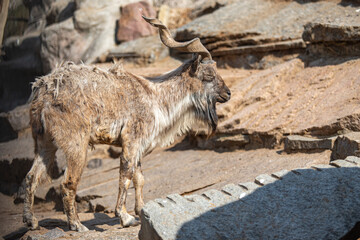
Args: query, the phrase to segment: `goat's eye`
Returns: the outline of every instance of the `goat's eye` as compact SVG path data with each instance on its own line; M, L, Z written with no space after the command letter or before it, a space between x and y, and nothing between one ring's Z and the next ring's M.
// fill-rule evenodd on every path
M210 82L214 80L215 76L210 74L205 74L203 80L209 82Z

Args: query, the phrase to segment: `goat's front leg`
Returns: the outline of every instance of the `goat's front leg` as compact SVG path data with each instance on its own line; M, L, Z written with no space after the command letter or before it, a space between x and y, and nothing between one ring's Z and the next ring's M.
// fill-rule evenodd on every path
M139 217L142 208L144 204L143 199L143 194L144 178L141 169L140 161L135 170L133 178L134 188L135 186L135 212Z
M121 156L120 157L120 169L119 190L115 213L120 219L120 222L123 227L126 227L138 225L140 222L128 213L125 206L126 203L127 191L131 182L134 173L135 163L135 159L131 153L130 155L128 149L124 148Z

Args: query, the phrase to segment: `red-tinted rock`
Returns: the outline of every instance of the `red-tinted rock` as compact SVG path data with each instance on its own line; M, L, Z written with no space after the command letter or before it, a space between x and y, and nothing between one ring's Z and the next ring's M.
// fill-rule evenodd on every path
M133 40L142 37L154 34L156 29L143 20L141 16L142 15L149 17L156 17L156 13L150 4L144 1L129 4L121 8L121 16L118 22L118 25L116 37L117 42L121 42Z

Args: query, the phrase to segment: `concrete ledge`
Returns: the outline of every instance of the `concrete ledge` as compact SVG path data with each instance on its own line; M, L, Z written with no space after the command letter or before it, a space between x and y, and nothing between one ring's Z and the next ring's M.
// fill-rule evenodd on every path
M307 169L295 169L291 171L285 170L268 175L264 174L256 177L255 182L225 185L221 190L209 190L200 195L182 196L176 194L170 195L165 198L148 202L143 208L141 218L142 224L139 236L140 240L155 239L338 239L345 235L360 219L360 163L359 158L350 157L345 160L337 160L328 165L317 165Z

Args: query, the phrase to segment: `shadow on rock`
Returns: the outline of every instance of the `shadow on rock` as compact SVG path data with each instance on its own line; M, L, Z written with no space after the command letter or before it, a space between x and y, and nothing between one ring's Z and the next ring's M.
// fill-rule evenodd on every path
M103 213L94 213L94 218L90 220L84 221L80 221L90 230L94 230L100 232L106 231L107 230L99 226L105 225L112 226L114 226L120 224L119 219L120 218L114 217L109 217L107 214ZM48 230L52 230L56 228L58 228L64 231L65 232L69 231L69 228L67 222L61 219L47 218L39 221L39 224L40 228ZM17 230L2 237L7 240L19 239L26 234L29 230L25 227L22 227Z
M170 195L165 199L160 199L147 203L142 210L142 225L139 235L140 239L181 239L338 239L347 236L353 236L358 234L355 224L360 221L360 167L345 167L337 168L325 165L312 169L298 169L291 171L283 171L270 175L256 177L258 184L252 182L226 185L221 191L213 190L207 191L201 195L194 195L183 197L176 194Z
M290 172L275 182L256 189L255 191L240 199L210 210L202 214L194 219L183 224L176 234L176 239L272 239L338 239L351 230L360 219L360 168L335 168L318 171L309 169ZM360 237L359 233L354 228L352 236ZM192 238L195 234L198 238Z

